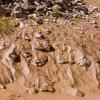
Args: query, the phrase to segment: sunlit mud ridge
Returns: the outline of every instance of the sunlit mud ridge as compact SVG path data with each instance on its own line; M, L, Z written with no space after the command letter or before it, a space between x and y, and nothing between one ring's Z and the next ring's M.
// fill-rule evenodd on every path
M100 42L99 38L100 36L97 31L95 34L99 37L91 37L90 39L91 33L87 33L87 32L83 34L72 25L59 25L59 26L55 23L49 23L49 27L45 24L44 24L40 26L27 26L27 28L21 29L17 28L15 32L6 36L5 35L3 40L2 38L0 41L0 79L1 89L6 86L6 84L17 82L22 85L25 86L25 90L29 93L37 93L42 91L49 92L58 92L62 93L65 92L71 95L76 96L85 96L85 91L88 90L94 90L92 91L98 90L99 92L100 80L100 68L99 63L100 65L99 56L100 58L99 50L98 46ZM79 34L78 36L77 38L77 34ZM94 31L95 33L95 30L91 30ZM74 33L72 32L77 31ZM72 30L69 29L71 28ZM95 43L92 42L94 41Z

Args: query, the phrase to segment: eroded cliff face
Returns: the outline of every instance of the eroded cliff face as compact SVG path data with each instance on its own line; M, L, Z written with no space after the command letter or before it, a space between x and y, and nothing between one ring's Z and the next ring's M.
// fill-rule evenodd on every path
M99 49L100 41L100 8L89 4L89 0L86 3L82 0L33 0L35 1L29 0L7 0L4 2L1 0L0 5L0 9L1 7L0 13L3 17L0 17L0 100L44 100L44 98L48 98L45 100L51 100L46 96L52 97L52 100L66 100L61 96L68 97L68 100L72 100L69 96L72 96L73 100L87 100L87 95L90 95L92 99L100 100L92 97L92 93L94 95L98 95L98 98L100 98L100 47ZM94 0L93 0L93 4L95 4Z
M100 40L99 29L95 29L91 24L87 23L83 20L79 21L80 22L75 21L72 25L69 21L66 25L54 23L46 23L40 26L30 26L30 25L25 28L22 29L16 28L15 32L6 36L3 36L0 40L0 80L1 88L3 88L2 85L7 86L7 84L9 84L16 83L21 85L27 92L32 94L37 93L43 91L48 92L52 92L56 93L56 92L69 94L73 96L80 96L82 97L86 95L87 91L99 91L100 85L100 47L99 49ZM80 27L84 29L84 34L80 29Z

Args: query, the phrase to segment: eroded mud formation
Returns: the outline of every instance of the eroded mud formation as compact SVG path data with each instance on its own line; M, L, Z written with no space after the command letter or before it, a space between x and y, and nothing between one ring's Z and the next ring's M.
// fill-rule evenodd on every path
M35 25L32 19L30 20L20 19L20 17L24 19L27 14L21 10L24 9L22 5L14 7L17 13L13 12L13 13L17 19L17 25L15 25L15 29L12 34L4 35L1 34L0 43L0 89L6 88L7 84L13 83L17 83L21 85L29 94L36 93L43 91L48 92L52 92L67 93L74 96L81 96L81 97L85 96L86 92L91 90L96 91L100 89L100 47L99 49L100 41L100 37L99 33L100 29L100 23L99 21L100 17L99 15L100 13L98 8L93 8L91 5L91 9L86 6L82 0L73 0L69 1L65 0L62 0L58 2L55 0L41 0L34 0L33 5L35 6L34 11L36 15ZM50 12L55 21L49 21L44 17L46 13ZM63 15L63 20L62 17L53 16L54 11L56 15L58 14ZM62 6L63 2L65 5L67 2L67 8L61 8L66 6L64 5ZM69 5L73 8L67 9ZM18 14L25 15L24 17L16 14ZM41 16L43 18L36 19ZM81 5L83 6L78 6L77 3ZM76 16L74 11L77 11ZM79 16L81 13L81 19ZM22 2L23 3L27 4L28 3ZM71 6L72 2L74 4ZM41 11L42 13L44 15L41 15ZM64 17L68 17L68 19ZM43 24L41 20L44 22ZM68 16L65 15L68 14ZM5 3L7 2L2 2Z
M81 87L89 87L95 89L99 89L100 79L99 80L100 75L99 58L99 49L98 51L99 40L97 41L98 45L96 45L90 41L92 41L91 39L94 41L98 39L98 37L94 38L90 38L91 34L87 33L86 34L76 33L80 30L76 30L75 34L71 34L74 32L72 31L71 33L70 29L66 28L66 30L64 30L65 26L61 26L57 27L56 24L52 24L48 27L44 26L46 25L36 27L28 26L27 28L23 29L16 29L16 32L4 37L4 39L1 39L0 52L0 83L4 85L14 82L16 82L22 75L24 80L20 80L19 84L20 83L27 87L26 90L36 93L40 91L46 91L53 92L57 91L62 92L66 92L70 93L70 90L74 92L71 92L72 95L77 95L77 92L79 92ZM82 97L85 93L81 92L80 92ZM77 34L81 34L78 36L77 38ZM82 46L80 42L80 41L82 41Z

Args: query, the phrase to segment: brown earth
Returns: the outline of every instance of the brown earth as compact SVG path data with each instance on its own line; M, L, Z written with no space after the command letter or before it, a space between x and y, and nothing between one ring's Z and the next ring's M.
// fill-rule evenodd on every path
M72 25L72 22L68 22L66 25L58 23L49 23L37 26L29 26L25 29L22 29L16 28L16 32L13 33L8 35L9 36L4 36L5 44L6 45L12 45L7 51L1 51L1 60L4 64L9 64L13 65L16 70L15 75L17 79L14 83L12 83L5 85L7 89L1 90L0 96L1 100L52 100L50 99L57 100L61 100L59 99L65 100L66 98L70 98L67 100L91 100L95 98L95 100L99 100L100 96L99 83L100 85L100 70L99 66L100 54L100 47L99 49L100 41L100 33L99 35L100 29L98 28L93 28L93 27L90 23L86 23L86 20L74 19ZM34 33L38 31L42 32L46 39L50 40L50 44L55 48L59 48L59 50L57 50L49 52L45 52L38 50L32 51L32 44L34 44L34 40L30 41L26 40L20 37L23 37L23 34L28 35L33 35L34 37ZM48 60L46 64L41 67L37 67L29 62L28 67L29 73L24 70L25 69L20 66L27 66L27 62L33 58L23 58L23 55L26 51L36 53L34 56L36 56L42 61L43 61L43 57L49 57L49 62ZM18 47L13 51L18 54L22 55L21 60L21 62L16 62L12 64L10 63L12 62L7 62L5 63L2 59L5 58L7 52L12 52L13 44L14 44ZM14 78L14 76L12 76L11 78L9 71L7 71L6 66L1 63L3 67L4 66L5 66L3 70L1 67L1 83L6 84L4 83L8 83L12 80L13 81L12 77ZM84 66L82 67L78 65L76 60L75 59L76 56L82 56L80 55L85 55L91 62L91 66L87 67ZM74 94L74 89L81 91L78 95ZM71 47L71 49L70 54L65 51L70 47ZM39 91L44 91L34 94L34 89L38 90ZM53 92L52 88L54 88L56 92ZM4 73L4 77L2 80L2 75ZM47 30L51 31L50 35ZM31 90L33 94L29 94ZM84 30L83 32L81 29L82 27ZM69 55L71 55L71 59L70 60ZM99 21L97 25L100 25ZM82 97L82 94L84 94L84 97ZM58 63L56 62L57 60L58 58ZM5 79L8 78L8 81ZM19 44L20 48L18 48ZM71 92L67 91L71 90ZM26 92L28 91L29 93ZM45 92L48 91L50 92Z
M0 100L67 100L65 99L72 100L100 100L100 46L99 48L100 42L100 28L95 28L91 22L95 20L96 21L98 26L100 26L100 18L97 18L91 17L95 15L91 15L90 19L89 17L90 22L89 22L85 19L76 18L70 19L72 20L65 23L67 24L63 23L66 21L61 21L58 23L50 23L52 22L41 24L43 25L30 25L32 21L26 22L29 25L25 28L20 29L19 27L16 27L13 33L6 35L8 36L5 35L0 38L0 88L2 88L2 83L5 88L0 90ZM86 1L90 4L94 4L98 6L100 6L99 4L99 0L97 4L94 0L88 0ZM43 37L39 37L37 40L37 36L36 32L41 32ZM45 49L44 47L48 46L48 44L53 47L52 48L51 50L49 47ZM11 57L9 60L9 54L16 54L14 59L13 55L10 56Z

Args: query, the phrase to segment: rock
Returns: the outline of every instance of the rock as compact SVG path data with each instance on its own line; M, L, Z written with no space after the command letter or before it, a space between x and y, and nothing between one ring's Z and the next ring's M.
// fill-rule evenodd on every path
M85 94L79 90L78 90L76 94L76 96L83 97L85 96Z
M23 28L22 35L21 33L21 38L24 40L31 41L33 39L33 35L31 33L30 35L30 30L28 24L26 24L22 22L21 24L25 26L20 27ZM28 29L28 30L27 31L27 29Z
M52 8L53 11L60 11L61 9L61 7L57 4L55 4Z
M32 48L45 52L55 51L54 50L54 49L51 45L49 40L43 39L39 40L41 39L33 39L31 44L32 46Z
M12 54L9 54L10 59L14 62L20 62L21 60L20 61L20 56L15 53L10 53Z
M14 62L15 60L17 57L16 58L17 55L13 53L9 54L9 56Z
M13 9L12 15L13 15L17 18L21 20L25 20L26 18L27 17L23 14L22 9L20 5L21 4L15 4L14 11Z
M80 66L84 66L88 67L92 64L91 63L88 59L83 57L84 58L80 58L78 63Z
M84 93L79 90L78 90L74 88L70 88L72 87L68 88L64 91L70 95L75 96L84 97Z
M35 93L35 90L32 88L27 88L26 92L27 90L27 93L31 94Z
M40 39L44 39L44 37L41 32L35 32L34 34L34 38Z
M40 17L39 16L36 20L36 23L40 25L43 24L43 19Z
M37 14L35 13L33 13L32 16L35 20L37 18Z
M21 0L18 2L17 0L16 2L12 0L10 1L7 1L9 5L10 2L11 2L13 6L16 5L14 9L15 10L14 12L14 16L17 18L21 18L22 20L26 19L26 16L24 15L29 15L34 13L40 18L37 18L36 21L38 24L42 24L44 19L42 19L39 17L44 16L45 18L45 15L48 15L49 18L50 16L49 17L50 14L53 18L54 16L59 17L57 16L65 18L65 16L67 16L73 17L82 15L82 16L86 15L90 12L97 10L97 8L95 7L89 6L87 9L87 7L83 1L84 0L57 0L59 1L55 0L54 1L48 0L33 0L35 1L29 0ZM3 1L4 4L6 4L6 1ZM67 11L68 13L65 15L65 14ZM70 16L71 14L74 16ZM71 13L75 13L73 14Z
M77 63L78 64L81 66L86 66L87 67L91 66L91 64L90 60L87 59L83 51L82 51L78 49L77 48L75 55L75 60Z
M41 5L36 8L36 12L45 12L47 8L47 6L45 5Z
M67 21L66 23L66 19L60 18L56 21L60 24L65 25L66 25Z
M19 27L22 29L26 27L26 26L23 22L19 22Z
M48 45L44 46L44 47L43 51L46 52L54 51L54 49L51 45Z
M91 13L99 8L91 5L89 5L88 9L89 13Z
M25 40L31 41L33 37L31 34L26 34L28 33L24 34L23 34L22 38Z
M0 90L4 89L5 88L1 83L0 86Z
M36 9L35 8L35 6L30 4L30 5L27 3L22 3L21 6L22 9L28 11Z
M45 33L49 35L53 32L50 30L46 29L45 32Z
M99 28L99 27L96 21L94 20L90 22L94 28Z

